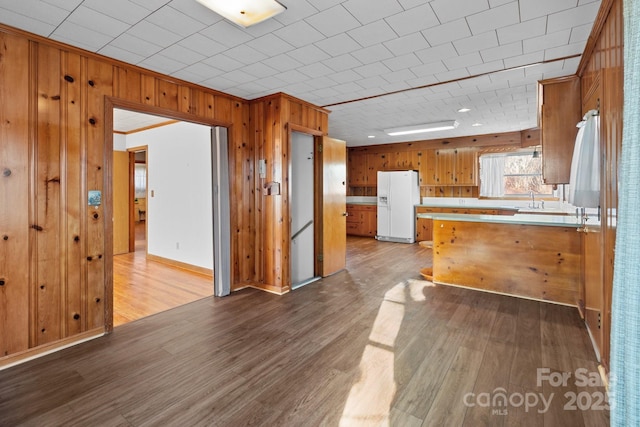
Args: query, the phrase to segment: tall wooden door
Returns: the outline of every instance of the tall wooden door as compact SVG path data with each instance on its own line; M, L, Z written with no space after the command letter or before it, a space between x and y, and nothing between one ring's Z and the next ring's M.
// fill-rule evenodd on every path
M346 142L323 136L321 153L322 163L322 277L324 277L346 268Z
M129 153L125 151L113 151L113 251L114 255L121 254L129 252L129 157Z

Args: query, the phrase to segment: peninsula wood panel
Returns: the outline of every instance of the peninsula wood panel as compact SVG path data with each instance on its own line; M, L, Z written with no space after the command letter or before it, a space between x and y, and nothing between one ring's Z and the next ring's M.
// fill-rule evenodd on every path
M601 223L602 267L602 302L601 325L602 343L600 351L602 365L608 370L609 364L611 317L611 308L613 281L618 200L618 173L622 142L623 116L623 0L606 0L602 3L586 49L587 54L583 57L578 72L581 77L583 104L588 103L596 85L600 85L598 89L602 95L600 105L600 144L602 160L601 181L601 194L600 198L602 217Z
M464 286L518 296L572 305L576 305L579 295L581 249L580 236L575 227L564 227L453 221L433 220L433 272L434 282Z

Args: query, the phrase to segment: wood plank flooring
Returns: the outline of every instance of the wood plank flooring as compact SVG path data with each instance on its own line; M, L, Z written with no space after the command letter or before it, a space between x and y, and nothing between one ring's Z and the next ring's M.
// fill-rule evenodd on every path
M608 411L572 409L564 393L586 393L590 396L603 392L602 387L576 385L573 374L579 367L597 373L595 357L577 309L453 287L437 286L422 280L418 270L431 264L431 250L416 245L382 242L369 238L348 237L348 269L280 297L248 288L224 298L207 298L118 327L113 334L0 372L0 426L96 426L318 426L462 426L599 426L608 425ZM537 380L537 368L549 368L550 373L572 372L567 384L555 387ZM518 397L552 399L547 412L541 402L526 407ZM490 401L502 392L508 399L505 406Z
M135 252L114 256L114 327L155 314L213 295L213 280L211 276L189 271L152 261L147 261L146 256L145 221L136 222Z

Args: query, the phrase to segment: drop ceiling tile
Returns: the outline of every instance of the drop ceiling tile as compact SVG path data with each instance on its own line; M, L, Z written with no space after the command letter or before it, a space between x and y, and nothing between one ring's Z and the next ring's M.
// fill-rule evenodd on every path
M483 63L482 58L478 52L474 52L469 54L446 59L442 60L449 70L455 70Z
M314 63L316 64L305 65L297 70L311 78L315 78L325 76L333 73L333 70L321 63Z
M551 33L593 22L599 10L600 3L595 2L549 15L547 31Z
M221 76L230 81L236 82L237 84L241 84L254 81L256 79L251 75L242 70L238 69L231 72L227 72Z
M343 2L345 0L307 0L310 4L318 10L321 11L332 7Z
M467 17L466 19L473 34L480 34L492 30L516 24L520 22L518 2L512 2L504 5L487 10Z
M173 8L167 6L161 8L146 18L146 20L158 26L184 37L188 36L199 31L205 27L205 24L198 21Z
M488 31L488 32L452 42L457 52L461 55L465 55L469 53L480 51L480 50L498 46L497 36L495 31Z
M289 83L296 83L303 82L308 80L308 76L296 70L290 70L283 72L276 76L284 82Z
M261 61L268 66L273 68L281 72L289 70L294 69L302 65L301 63L290 56L286 54L281 54Z
M426 3L389 17L385 19L386 21L397 34L402 37L417 32L439 25L440 23L434 13L429 3Z
M316 46L325 52L330 56L335 56L340 55L358 50L361 46L354 40L348 35L343 33L336 36L325 39L315 43Z
M183 47L179 44L175 44L168 47L159 52L161 54L165 56L173 59L186 65L196 63L206 58L205 56L190 49Z
M305 19L306 22L312 26L326 37L331 37L350 30L360 26L360 24L342 5L338 5L313 15Z
M230 72L242 68L244 64L236 59L226 55L227 54L222 53L210 57L202 61L204 63L211 66L221 70L224 72Z
M471 1L467 0L435 0L430 3L440 22L445 23L489 9L489 5L487 0L475 0Z
M485 63L473 66L467 67L470 74L475 75L483 74L503 70L505 67L503 60L496 60L494 61Z
M523 41L523 53L529 53L541 50L544 50L568 44L570 34L570 30L563 30L563 31L529 39Z
M323 61L324 65L329 66L334 72L339 72L347 70L363 65L361 62L356 59L353 55L349 54L346 54L338 56Z
M545 35L546 34L547 16L535 19L506 27L497 29L497 33L500 44L505 44L523 40L534 37Z
M576 0L520 0L520 12L522 21L526 21L543 16L548 15L561 11L573 8L576 6Z
M469 76L469 72L466 68L458 69L441 73L435 75L436 78L441 82L456 80L467 77Z
M160 54L156 54L147 58L138 64L139 66L153 70L162 73L167 74L171 74L185 67L185 65L179 62Z
M157 10L162 7L167 3L167 0L131 0L132 2L141 6L147 9L148 10L153 11Z
M422 50L431 47L420 31L415 33L388 41L382 44L391 52L397 56Z
M267 34L249 41L246 44L256 50L259 51L268 56L275 56L294 49L293 46L283 40L272 34Z
M43 2L67 11L72 11L76 8L81 4L83 0L43 0Z
M284 25L288 25L300 20L304 19L316 13L320 10L312 5L309 1L303 0L297 0L295 1L290 1L286 2L287 10L273 18L275 20ZM332 5L327 7L332 7Z
M584 50L585 46L585 42L580 42L557 47L548 49L545 50L545 60L549 60L559 58L575 55L580 55Z
M40 0L23 1L9 0L0 0L0 8L11 11L16 14L31 18L38 21L52 25L57 25L65 19L69 15L69 11L63 8L58 7ZM5 22L5 16L1 14L0 22Z
M578 26L571 29L571 33L569 43L573 43L587 41L592 29L592 24L586 24L584 25Z
M157 45L163 47L169 46L181 40L180 36L154 24L147 21L142 21L132 27L127 32L127 34L140 39Z
M504 59L505 67L510 68L533 64L540 62L544 60L544 51L538 51L532 53L526 54Z
M51 37L56 40L68 42L68 43L82 45L84 49L95 52L105 46L111 41L111 37L102 33L93 30L73 23L69 21L64 21L54 32Z
M488 49L484 49L480 51L481 56L485 62L489 62L508 58L521 55L523 54L523 49L522 42L515 42L513 43L507 44Z
M117 37L131 27L126 23L94 10L81 5L70 14L67 21L80 26L86 26L90 21L91 30L113 37Z
M426 64L437 61L449 58L456 57L457 53L452 43L445 44L415 52L416 56L418 56L422 62Z
M396 71L418 66L423 65L416 55L412 54L409 54L401 56L392 58L382 61L383 64L393 71Z
M404 10L397 0L377 0L373 6L370 0L348 0L341 4L361 23L365 25L378 20L386 18L387 16L402 12Z
M186 72L198 76L198 81L200 81L213 77L221 75L225 72L217 68L211 66L202 62L198 62L188 66L179 71Z
M261 61L267 58L267 56L255 49L246 44L242 44L229 49L223 54L245 64L249 64L255 61Z
M362 78L362 76L358 75L357 83L361 86L366 89L374 88L378 88L384 84L387 82L380 76L378 75L372 77L366 78Z
M391 71L385 66L379 62L374 63L365 65L360 67L354 68L354 71L361 75L363 77L368 78L366 77L380 76L388 73Z
M489 0L490 7L493 8L509 3L518 3L518 0Z
M55 25L43 22L25 15L19 14L7 9L0 7L0 22L4 24L19 28L25 29L27 31L46 37L50 35L55 30L57 23Z
M384 20L380 20L360 27L348 32L348 35L354 39L361 46L365 47L384 42L397 38L397 34L389 26Z
M213 40L214 40L227 47L232 47L249 41L253 38L251 36L234 25L229 23L225 20L221 20L210 26L200 31L200 33Z
M185 38L178 43L179 45L199 53L200 54L206 56L211 56L222 52L226 50L227 48L216 41L209 38L199 33L196 33Z
M467 23L465 19L461 19L422 31L422 33L430 44L431 46L435 46L468 37L472 35Z
M120 48L112 44L105 46L96 53L131 64L137 64L141 61L145 59L145 56L134 53Z
M274 34L293 46L298 47L302 47L319 41L325 39L324 35L304 21L299 21L295 23L287 26L275 31Z
M227 79L221 75L206 80L202 82L205 86L218 88L218 90L225 92L230 90L238 84L232 81ZM232 95L232 92L226 92Z
M410 69L403 69L385 74L383 77L387 82L392 83L404 82L407 80L411 80L416 78L416 75L412 73ZM405 82L404 86L407 86Z
M137 23L149 15L149 10L146 9L128 0L111 0L107 1L101 0L84 0L83 5L90 8L124 22L133 25Z
M167 5L198 21L206 25L211 25L223 19L222 17L204 6L198 2L193 0L173 0Z
M127 33L124 33L112 41L110 45L123 50L128 51L145 58L156 53L161 50L161 47L154 44L133 36Z
M294 59L303 64L308 64L324 60L330 58L328 54L314 45L308 45L301 48L296 49L286 53Z
M393 54L383 45L379 44L366 48L357 50L351 53L355 58L363 64L368 64L394 57Z

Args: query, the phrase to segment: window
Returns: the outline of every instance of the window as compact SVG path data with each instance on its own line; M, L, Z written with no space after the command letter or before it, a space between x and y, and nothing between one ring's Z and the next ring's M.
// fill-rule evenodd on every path
M480 172L481 184L480 195L484 197L526 197L533 191L535 195L553 196L552 186L544 184L542 177L542 157L534 157L532 152L518 152L503 154L488 154L480 157Z
M146 193L147 187L146 180L147 182L146 169L146 164L141 164L135 163L135 173L134 177L135 189L135 198L146 198Z

